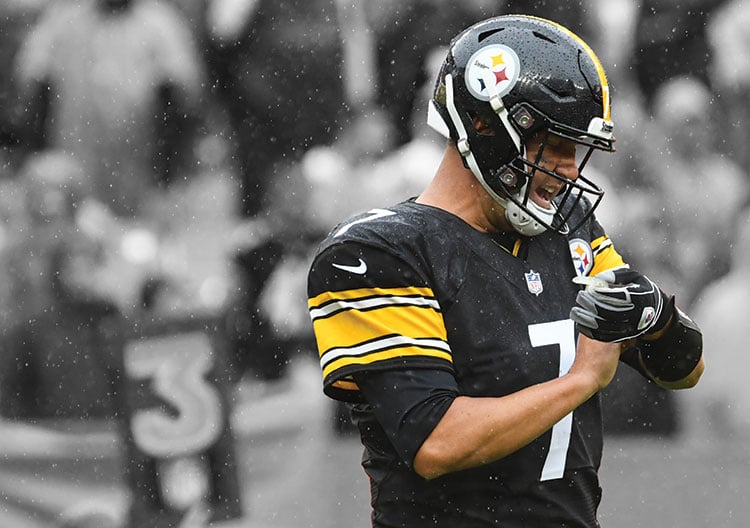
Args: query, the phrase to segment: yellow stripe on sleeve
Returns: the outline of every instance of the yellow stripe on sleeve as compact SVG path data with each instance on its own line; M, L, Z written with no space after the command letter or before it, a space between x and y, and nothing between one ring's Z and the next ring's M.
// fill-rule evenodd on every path
M610 239L605 235L594 240L591 245L594 256L594 264L589 274L592 276L603 271L624 266L625 263L622 257L616 250Z
M432 298L433 294L432 289L425 287L400 287L398 288L365 288L337 291L326 291L308 300L308 306L311 310L322 306L330 302L339 301L348 301L366 298L384 296L421 296L427 298Z
M333 372L342 368L353 365L366 365L391 359L406 357L428 357L442 359L452 363L452 358L449 352L439 350L427 349L420 347L399 347L399 348L373 353L363 356L346 356L329 363L323 368L323 377L325 378Z
M317 341L320 355L333 347L349 347L385 336L395 334L415 338L430 338L447 340L447 334L441 313L432 309L412 306L388 306L368 311L350 310L342 311L332 316L315 320L313 326Z
M416 287L366 288L322 293L310 299L308 303L324 378L336 377L336 372L342 369L409 357L452 362L451 350L447 342L447 332L439 305L430 288Z

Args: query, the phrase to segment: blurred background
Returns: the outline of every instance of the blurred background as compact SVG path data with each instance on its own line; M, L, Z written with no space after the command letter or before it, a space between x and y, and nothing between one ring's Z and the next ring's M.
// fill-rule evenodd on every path
M750 4L737 0L488 1L406 0L3 0L0 4L0 410L0 526L18 528L71 527L336 527L369 525L368 485L359 464L360 443L341 407L324 398L306 306L306 272L316 244L335 223L356 212L418 195L438 165L444 142L425 126L426 102L451 36L486 15L532 13L567 25L590 43L604 63L612 88L618 152L593 158L586 174L607 190L597 216L626 260L658 282L703 327L707 369L700 386L684 394L664 392L623 367L604 395L606 444L602 472L602 526L747 526L750 521L746 490L750 482L750 361L745 354L745 325L750 306L749 132L750 102Z

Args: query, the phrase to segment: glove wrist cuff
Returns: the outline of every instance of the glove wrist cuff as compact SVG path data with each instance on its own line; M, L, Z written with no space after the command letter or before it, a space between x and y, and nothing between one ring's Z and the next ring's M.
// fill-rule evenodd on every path
M648 333L655 333L664 329L672 318L677 316L675 308L675 296L667 296L664 292L659 289L659 292L663 300L663 307L657 319Z
M672 308L674 319L671 325L657 340L651 341L641 340L638 346L643 364L646 369L652 376L661 381L672 382L682 379L689 375L698 363L702 355L702 333L695 323L678 309Z

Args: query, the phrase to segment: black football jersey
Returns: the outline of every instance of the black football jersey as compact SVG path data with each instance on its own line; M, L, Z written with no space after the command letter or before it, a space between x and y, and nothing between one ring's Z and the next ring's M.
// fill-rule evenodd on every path
M366 424L368 408L353 377L377 370L433 369L451 373L461 395L493 397L506 395L565 374L575 358L576 331L568 315L579 288L571 278L623 265L623 261L593 217L581 229L567 236L547 232L532 238L495 236L477 231L461 219L442 210L408 201L386 209L374 209L337 226L321 245L310 270L308 287L310 312L319 351L325 391L329 396L356 404L355 411ZM596 513L600 495L597 474L602 452L602 421L598 396L594 397L524 448L494 463L426 481L410 469L411 460L404 460L377 427L368 427L361 437L365 446L364 466L372 482L373 526L536 526L597 526Z

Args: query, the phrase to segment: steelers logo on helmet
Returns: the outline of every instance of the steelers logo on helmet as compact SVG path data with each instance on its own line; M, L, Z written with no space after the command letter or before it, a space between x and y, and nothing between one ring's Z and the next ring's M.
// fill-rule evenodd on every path
M519 76L520 64L517 54L509 47L499 44L493 44L479 49L471 57L467 64L467 69L464 77L466 85L470 93L479 100L487 101L496 93L500 96L507 94L514 86Z

